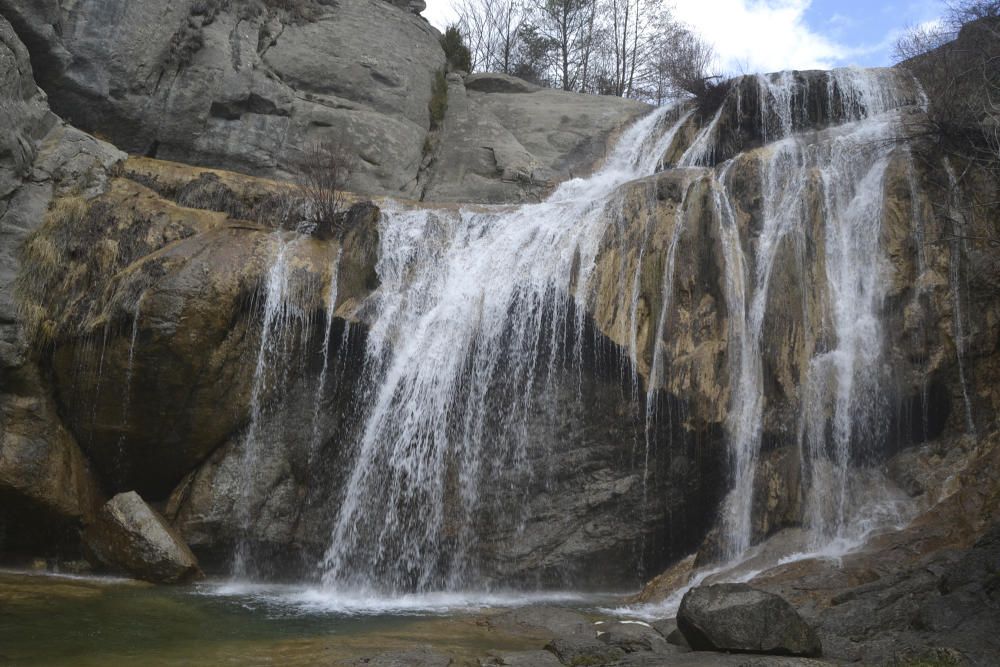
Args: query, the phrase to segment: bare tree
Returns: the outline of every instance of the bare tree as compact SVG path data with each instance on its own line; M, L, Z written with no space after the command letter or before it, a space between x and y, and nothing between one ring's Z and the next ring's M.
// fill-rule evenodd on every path
M720 86L721 75L714 69L715 57L712 47L688 28L677 22L667 13L650 20L651 27L647 37L647 46L641 57L642 62L633 94L656 104L688 94L703 101Z
M307 221L315 225L318 234L328 236L339 235L343 232L342 225L343 213L347 201L346 189L355 161L354 152L342 139L333 139L308 145L300 165L301 176L299 184L305 203Z
M941 24L936 23L910 27L905 30L903 35L895 42L893 49L893 57L898 63L921 55L930 51L953 39L954 35Z
M461 31L466 36L472 57L472 66L474 70L498 71L509 74L513 73L522 29L529 16L528 8L523 0L464 0L457 9Z
M539 0L536 9L538 31L552 42L556 52L557 80L562 90L575 90L583 72L582 64L589 61L592 44L589 39L595 0Z
M611 25L613 65L612 93L618 96L627 96L631 94L635 75L641 52L641 36L644 31L640 23L643 4L641 0L608 0Z
M712 87L714 77L709 72L713 57L712 50L688 29L681 25L658 0L462 0L459 10L461 27L471 53L472 69L498 71L519 76L533 82L583 92L633 97L660 103L683 90L701 96Z
M1000 17L1000 0L954 0L947 3L948 10L947 15L947 20L950 26L954 31L969 22Z

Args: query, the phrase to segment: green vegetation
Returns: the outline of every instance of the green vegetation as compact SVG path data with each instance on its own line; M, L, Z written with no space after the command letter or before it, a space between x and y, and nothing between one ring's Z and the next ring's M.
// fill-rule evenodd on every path
M445 53L449 68L454 71L471 72L472 68L471 57L471 53L469 49L465 44L461 33L457 25L452 25L447 27L444 34L440 39L440 43Z
M917 657L905 658L894 662L894 667L956 667L960 665L966 664L960 653L951 649L939 649L932 649L926 653Z
M431 129L438 129L442 124L445 118L448 102L448 88L445 71L443 69L436 72L432 86L432 95L429 104L429 108L431 124Z
M19 275L17 283L20 310L29 339L41 346L56 340L62 332L83 327L85 322L104 315L97 306L102 296L109 296L116 283L107 277L116 275L151 249L147 241L148 233L154 222L134 208L115 208L113 203L99 199L90 201L76 195L54 200L47 214L45 223L28 240L21 250L22 261L34 270ZM116 295L133 303L137 295Z

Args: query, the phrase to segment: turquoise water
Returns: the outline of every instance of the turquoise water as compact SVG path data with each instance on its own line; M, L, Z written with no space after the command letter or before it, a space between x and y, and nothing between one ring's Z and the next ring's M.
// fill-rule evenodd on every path
M385 651L427 646L452 656L457 664L472 664L489 650L541 649L544 639L500 634L483 621L486 615L514 606L541 603L590 608L608 596L494 594L435 594L388 599L378 597L333 595L322 590L290 586L263 586L211 583L187 587L156 587L126 580L55 576L0 572L0 665L103 666L234 665L341 665Z

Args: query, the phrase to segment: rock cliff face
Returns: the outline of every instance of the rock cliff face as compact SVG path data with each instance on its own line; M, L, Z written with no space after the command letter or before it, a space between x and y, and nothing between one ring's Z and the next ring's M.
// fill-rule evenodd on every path
M294 174L308 144L338 137L354 142L360 160L353 187L361 192L401 192L416 174L429 121L427 108L433 75L445 62L434 30L418 16L379 0L348 0L334 4L309 0L291 3L246 2L141 2L96 0L62 8L57 2L36 3L6 0L0 8L31 46L39 84L49 92L54 111L76 126L108 138L128 152L271 175Z
M426 167L420 179L423 188L421 198L427 201L505 203L540 199L556 182L588 174L603 157L609 145L624 126L651 110L646 104L609 97L578 94L539 88L516 78L500 74L480 74L464 77L453 73L448 78L448 107L444 124L426 161Z
M840 471L875 472L898 450L948 434L990 429L1000 401L1000 305L979 270L984 251L967 240L991 235L995 211L961 205L971 198L996 200L996 183L958 157L945 161L921 140L895 142L923 119L923 101L911 77L895 70L790 73L735 79L716 105L685 104L651 117L643 104L545 91L502 75L448 76L448 113L433 130L428 113L433 78L444 62L434 31L406 9L376 0L289 3L84 1L72 4L0 2L29 48L0 20L0 104L11 119L0 138L0 506L6 550L24 554L52 548L36 526L59 525L58 547L71 551L104 497L134 489L160 509L210 571L251 570L272 577L313 575L317 561L367 562L359 532L429 534L442 545L423 562L391 539L370 573L410 588L458 571L481 582L608 586L634 584L643 571L700 548L698 564L730 556L734 533L748 546L789 527L844 524L815 490L849 487ZM351 187L361 193L423 198L425 204L381 200L355 208L346 234L309 234L301 193L287 181L311 141L348 136L360 158ZM430 206L429 201L507 203L539 200L560 181L576 188L632 121L657 122L630 160L653 162L645 178L624 181L574 213L595 232L549 239L555 224L525 232L552 208ZM440 510L439 521L425 533L420 514L344 514L362 528L344 529L357 548L323 556L356 489ZM359 478L355 467L370 443L402 442L396 457L370 460L398 474L385 486ZM415 386L416 398L458 396L424 422L394 402ZM439 458L403 469L427 441L449 443ZM509 440L518 445L472 467L469 453ZM142 157L132 157L67 125L47 109L54 111ZM489 287L523 277L509 302L494 303ZM427 474L434 492L405 494L410 477ZM456 369L453 376L414 377L415 366ZM537 273L517 274L536 255L554 264ZM470 469L480 476L474 503L466 495ZM468 559L472 573L449 560L455 552Z
M354 192L451 201L515 201L536 195L570 172L583 172L603 155L609 135L635 117L645 106L620 100L496 85L502 77L470 79L470 96L456 79L451 85L441 147L437 151L428 108L434 77L446 67L436 30L415 13L419 6L373 0L271 2L264 0L187 0L165 4L152 1L92 0L67 6L53 1L2 0L0 9L29 45L39 84L47 91L54 111L78 128L106 138L129 153L282 178L298 173L309 146L326 141L343 142L356 158L350 186Z
M695 112L682 121L663 159L677 167L626 186L596 259L589 304L598 327L631 355L646 383L685 405L685 429L726 431L729 439L760 438L752 491L752 541L808 519L810 462L800 457L826 457L810 450L810 439L830 447L829 434L809 434L811 419L827 430L836 421L835 386L822 379L824 351L836 348L857 322L838 326L845 290L856 290L865 277L844 261L848 254L872 250L870 263L879 280L869 314L876 326L864 332L881 364L874 379L862 380L856 369L852 383L872 382L868 407L852 407L854 460L874 465L901 448L952 432L991 427L995 410L997 298L987 279L982 256L955 236L993 238L995 210L961 206L961 197L992 201L993 184L978 192L989 177L968 163L965 185L953 181L953 166L928 144L913 140L906 148L865 155L877 138L849 136L861 124L841 125L866 104L903 110L890 137L920 136L923 113L919 95L905 71L873 72L880 86L875 97L861 97L852 79L861 74L808 72L738 79L714 114ZM759 388L762 404L740 413L747 382ZM863 240L843 236L858 221L859 228L879 230ZM760 431L741 431L739 420L751 414ZM865 343L860 339L846 353L846 369ZM872 170L849 177L850 166L866 161ZM778 83L790 96L781 102L772 90ZM873 205L859 217L857 206Z
M16 293L19 277L25 270L21 250L44 218L47 205L56 191L92 192L101 187L106 169L123 155L111 147L66 126L48 111L45 96L35 85L27 52L6 20L0 19L0 103L5 124L0 134L0 416L0 481L2 549L8 552L73 553L79 545L79 527L90 518L101 500L101 490L71 433L62 424L43 369L37 366L37 356L24 336L24 312Z

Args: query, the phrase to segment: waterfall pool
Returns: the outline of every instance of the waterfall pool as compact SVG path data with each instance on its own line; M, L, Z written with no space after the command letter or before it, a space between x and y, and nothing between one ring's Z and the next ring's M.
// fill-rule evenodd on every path
M261 585L211 581L184 587L158 587L130 580L0 571L0 665L31 665L89 667L203 665L337 665L388 651L418 650L427 647L452 657L458 665L485 655L490 651L541 649L547 640L535 636L506 634L484 622L484 618L511 608L540 604L564 606L589 614L595 608L613 603L616 595L564 593L437 593L391 598L334 595L313 587L289 585Z

